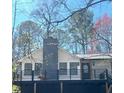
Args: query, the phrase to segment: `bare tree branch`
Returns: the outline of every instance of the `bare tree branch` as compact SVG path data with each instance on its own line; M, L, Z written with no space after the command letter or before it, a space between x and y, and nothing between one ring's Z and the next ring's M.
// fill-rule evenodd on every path
M112 1L110 0L103 0L97 1L93 3L91 2L95 0L90 0L86 7L80 9L72 12L73 13L61 20L53 21L49 23L60 23L68 19L76 13L82 11L84 11L88 8L94 5L107 1Z
M106 42L111 46L112 46L112 43L111 43L106 39L102 36L96 32L96 33L100 38Z

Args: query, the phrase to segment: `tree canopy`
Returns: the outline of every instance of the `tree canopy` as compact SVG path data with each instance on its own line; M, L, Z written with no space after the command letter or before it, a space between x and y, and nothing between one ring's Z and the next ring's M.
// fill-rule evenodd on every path
M31 18L31 20L26 20L18 25L19 26L15 27L18 7L17 5L18 0L16 0L15 7L14 15L13 34L13 60L17 60L24 56L31 54L32 51L43 46L42 43L44 38L46 38L50 36L58 39L59 43L59 47L63 48L67 50L72 53L81 53L85 54L90 53L94 53L111 52L111 45L112 47L111 38L112 29L111 19L108 15L104 15L100 18L96 20L93 19L95 15L90 7L106 2L110 2L112 0L84 0L81 2L83 6L79 7L71 8L68 4L68 0L51 0L45 1L37 0L38 2L37 7L33 7L35 8L28 14Z

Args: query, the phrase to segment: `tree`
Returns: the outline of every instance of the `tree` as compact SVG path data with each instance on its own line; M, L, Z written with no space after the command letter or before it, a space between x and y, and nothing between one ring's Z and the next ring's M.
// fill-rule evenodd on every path
M89 8L93 6L94 5L104 2L108 1L112 1L110 0L84 0L87 1L85 5L83 5L80 7L73 9L70 8L67 2L69 1L67 0L46 0L48 1L42 0L44 1L38 0L39 5L32 11L30 15L35 19L35 23L36 22L39 24L38 27L40 30L36 31L38 36L34 39L34 37L32 37L32 33L29 32L25 30L23 34L19 31L23 31L22 29L26 26L22 25L24 26L20 29L21 25L19 25L17 31L16 29L13 35L13 50L14 51L19 51L19 47L23 45L23 48L20 48L20 49L24 49L28 50L28 49L24 48L24 43L26 42L20 43L14 43L15 42L19 42L28 40L32 40L33 39L33 41L30 42L25 45L25 47L29 47L33 45L34 47L34 41L36 41L37 41L36 44L40 46L42 45L38 43L43 41L42 40L42 39L47 37L51 36L55 37L55 35L59 35L57 37L60 43L60 46L62 46L66 48L72 49L73 52L77 51L78 46L79 46L75 40L75 38L73 38L70 36L68 31L62 28L63 25L68 22L69 19L75 15L83 11L84 12ZM15 55L19 55L21 53L15 52L13 52L13 58L15 59ZM87 36L86 34L85 38L88 39L89 35ZM88 46L86 42L85 41L86 47L85 45L86 49ZM15 4L16 11L17 9L17 4ZM62 10L65 10L65 12L62 12ZM20 37L19 39L19 35L23 35ZM29 50L31 50L34 48L30 48ZM15 22L16 18L16 16L14 19ZM16 14L18 12L15 12L15 16ZM13 24L14 28L15 30L15 26ZM28 53L24 53L25 55ZM16 23L17 22L13 23L16 24ZM74 49L71 48L74 47ZM67 14L62 14L65 13ZM75 48L76 46L77 48ZM84 52L86 52L85 50ZM22 52L21 54L23 54Z
M12 1L13 7L13 18L12 22L13 20L12 31L12 59L13 61L18 59L17 55L18 57L17 50L17 39L19 34L16 28L17 28L17 25L18 15L23 14L27 13L26 14L26 16L29 15L27 12L25 12L24 6L22 9L22 5L23 7L25 3L25 5L32 3L30 2L24 2L20 0L14 0Z
M50 0L46 1L40 1L38 2L39 4L38 8L33 11L32 11L31 15L41 26L41 27L44 31L44 38L47 37L49 37L51 32L53 32L53 28L54 30L57 25L58 24L52 24L51 21L56 19L60 16L58 16L59 14L59 10L58 12L59 6L60 8L62 4L61 3L65 0Z
M94 27L94 33L95 31L94 35L95 33L97 37L95 37L100 39L96 42L98 42L97 45L99 44L103 52L111 52L112 46L112 21L111 17L110 17L106 14L104 15L99 19L97 20Z
M43 38L45 38L51 36L55 36L55 33L56 33L56 30L54 29L60 29L61 29L62 32L62 29L65 30L65 29L61 28L63 27L61 26L67 23L69 19L76 15L77 14L81 13L82 11L82 14L89 9L87 8L93 7L91 6L96 5L103 2L110 1L112 0L88 0L82 1L82 3L85 2L85 4L82 4L82 6L75 9L71 9L68 4L68 0L47 0L47 2L45 1L38 0L38 8L36 8L32 11L31 16L41 25L41 29L43 29ZM85 35L84 34L85 41L78 40L78 44L77 43L76 41L72 40L70 40L72 41L66 44L70 44L68 45L72 47L70 48L71 50L73 46L76 49L73 52L77 53L78 49L77 49L79 45L78 46L79 42L80 44L82 43L83 50L84 53L86 53L85 49L86 51L88 46L88 44L87 46L88 40L86 44L86 37L88 39L89 36ZM60 32L60 30L58 31L57 32L58 33L60 33L60 34L56 34L56 35L58 35L63 34ZM68 35L68 31L67 31L63 31L67 33L64 34L67 35ZM62 39L61 41L59 37L59 39L62 43L63 41ZM60 38L63 39L67 39L65 38ZM65 46L66 48L69 46ZM85 45L83 43L84 41ZM72 37L71 39L73 39Z
M18 59L19 59L24 56L29 55L33 52L32 51L42 46L38 46L40 42L38 40L36 36L39 35L36 33L39 33L40 29L38 25L39 24L37 24L32 21L26 21L24 22L23 22L19 25L17 29L18 35L16 41L14 42L17 42L13 45L16 47L12 50L14 51L13 54L13 60Z
M45 31L46 32L45 35L46 33L45 37L47 37L51 34L48 34L53 31L53 27L54 29L57 25L58 27L58 24L62 23L69 19L71 17L79 12L81 12L87 10L88 8L93 6L94 5L107 1L112 1L110 0L86 0L84 1L88 1L85 3L87 4L83 6L85 7L80 7L76 10L72 10L69 6L68 7L67 0L47 0L47 2L45 1L37 0L39 1L38 4L39 2L39 7L33 11L32 10L31 17L32 15L34 19L41 24L41 26ZM67 14L64 14L60 11L65 10L67 11L64 11L65 13L68 12Z
M87 10L87 11L84 12L84 11L79 12L75 14L71 17L69 21L70 21L70 29L69 27L71 35L74 39L75 40L72 42L78 43L76 44L81 45L82 48L81 49L85 55L87 52L89 38L91 37L90 31L91 32L93 25L93 13L91 11Z

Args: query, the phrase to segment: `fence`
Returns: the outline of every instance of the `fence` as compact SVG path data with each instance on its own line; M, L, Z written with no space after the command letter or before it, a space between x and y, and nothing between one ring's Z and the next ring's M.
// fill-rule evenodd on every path
M30 81L22 81L19 86L21 87L21 93L106 93L106 80L68 80L64 81L32 81L34 82Z

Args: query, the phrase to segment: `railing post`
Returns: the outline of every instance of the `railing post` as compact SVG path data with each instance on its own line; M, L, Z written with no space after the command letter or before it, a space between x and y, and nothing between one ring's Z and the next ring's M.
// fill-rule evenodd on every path
M63 81L61 81L60 84L60 93L63 93Z
M46 77L47 73L45 69L44 75L45 73L44 77L45 75L45 79L46 81Z
M96 70L94 68L94 78L96 81Z
M57 80L59 80L59 70L57 68Z
M13 82L15 79L15 72L13 72Z
M21 69L20 76L20 81L22 81L22 71Z
M32 81L34 81L34 70L32 70Z
M69 69L70 74L69 72L70 76L70 81L71 79L71 69Z
M35 81L34 86L34 93L38 93L36 92L36 88L37 86Z
M106 68L106 78L108 81L108 70Z
M19 81L19 73L17 72L16 76L17 74L17 81Z

